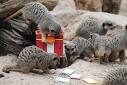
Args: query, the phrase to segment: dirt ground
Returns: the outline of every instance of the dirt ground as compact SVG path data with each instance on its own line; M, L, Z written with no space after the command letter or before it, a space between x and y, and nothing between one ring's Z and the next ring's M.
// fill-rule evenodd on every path
M4 65L10 65L14 64L15 58L16 57L12 55L9 55L5 56L1 56L0 59L0 73L1 73L5 75L5 77L0 78L0 85L91 85L91 84L88 84L85 82L81 80L74 80L74 79L69 82L71 83L58 83L54 82L54 81L53 77L58 74L62 72L66 68L60 69L54 70L50 70L56 73L54 74L37 74L33 73L25 74L17 72L10 72L9 74L7 73L2 72L2 70L1 70ZM115 64L111 64L111 63L107 65L100 65L98 61L95 61L91 63L83 60L77 60L75 63L68 67L67 68L71 68L72 69L76 71L76 73L78 73L82 75L83 77L81 78L90 78L95 80L99 82L100 82L104 79L103 78L107 73L108 72L112 69L116 68L114 67L119 67L122 65ZM98 84L92 84L92 85L100 85Z

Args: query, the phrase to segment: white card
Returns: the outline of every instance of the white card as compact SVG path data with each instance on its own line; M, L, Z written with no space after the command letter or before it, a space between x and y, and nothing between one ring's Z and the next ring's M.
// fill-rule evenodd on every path
M75 73L71 75L70 78L75 79L79 79L83 76L80 74Z
M82 80L90 84L98 84L99 82L90 78L85 78Z
M68 78L56 77L55 80L56 82L69 83L70 81L70 79Z
M69 69L65 69L62 73L69 75L70 75L75 72L73 71L75 70Z

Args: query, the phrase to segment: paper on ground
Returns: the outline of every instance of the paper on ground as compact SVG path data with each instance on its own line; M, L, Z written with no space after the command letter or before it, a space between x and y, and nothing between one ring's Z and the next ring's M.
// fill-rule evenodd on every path
M74 70L70 69L65 69L62 73L69 75L70 75L75 72Z
M69 83L70 81L70 79L68 78L56 77L55 80L56 82Z
M71 75L70 78L75 79L79 79L83 76L80 74L75 73Z
M99 83L99 82L90 78L86 78L85 80L85 78L82 80L90 84L95 84Z

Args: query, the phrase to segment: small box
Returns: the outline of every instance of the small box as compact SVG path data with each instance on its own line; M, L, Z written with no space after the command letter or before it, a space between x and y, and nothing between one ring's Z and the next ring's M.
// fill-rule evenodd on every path
M63 33L61 33L59 37L55 38L51 35L50 34L46 34L47 43L45 44L46 43L42 43L42 36L39 30L37 30L36 33L36 46L43 49L45 51L49 53L55 53L59 55L57 56L63 57Z

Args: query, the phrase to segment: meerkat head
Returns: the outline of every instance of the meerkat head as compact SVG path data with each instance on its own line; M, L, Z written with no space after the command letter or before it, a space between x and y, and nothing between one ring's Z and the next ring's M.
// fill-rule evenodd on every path
M54 23L50 25L50 27L49 31L53 36L58 37L60 35L61 31L61 27L58 23L54 22Z
M70 43L66 43L65 46L65 52L69 54L70 55L74 54L77 50L76 49L76 45L74 43L68 42Z
M51 69L55 69L60 66L60 57L56 54L51 54L53 53L50 54L52 57L49 67Z
M51 34L56 37L58 37L60 34L62 30L61 31L61 26L59 22L58 24L58 20L57 22L53 16L49 14L48 18L46 22L46 28L48 28L50 34Z
M102 25L103 29L106 30L110 30L108 29L113 30L115 27L114 28L115 24L115 23L109 20L107 20L103 22Z

